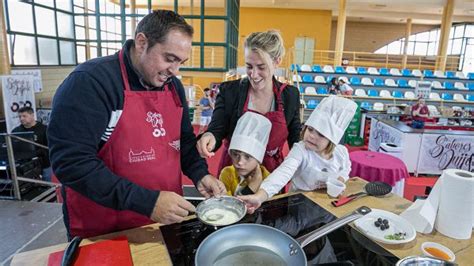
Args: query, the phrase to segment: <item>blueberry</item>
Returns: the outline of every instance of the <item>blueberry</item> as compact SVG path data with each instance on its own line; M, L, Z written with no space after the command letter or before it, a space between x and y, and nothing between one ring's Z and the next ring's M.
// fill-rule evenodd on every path
M382 218L378 218L377 220L380 224L381 223L383 222Z
M385 224L384 226L386 230L387 229L390 227L389 224Z
M389 223L387 219L383 219L383 222L382 220L383 224L387 225Z
M380 225L380 228L383 232L385 229L385 225L381 224L383 225Z
M380 222L376 221L374 223L376 227L378 227L382 224Z

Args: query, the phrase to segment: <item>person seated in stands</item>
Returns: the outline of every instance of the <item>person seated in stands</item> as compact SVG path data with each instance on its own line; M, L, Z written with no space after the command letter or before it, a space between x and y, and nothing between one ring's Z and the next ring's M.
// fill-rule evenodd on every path
M424 128L424 125L426 120L430 115L429 110L427 106L423 97L419 97L417 103L412 106L411 115L412 113L412 123L411 125L413 128L420 129Z
M339 89L341 94L344 95L352 95L353 93L353 88L347 84L347 83L343 78L339 78Z
M18 132L33 132L35 142L44 146L48 146L47 136L46 133L47 127L40 122L35 120L35 116L33 108L29 107L21 107L18 111L20 122L22 124L12 130L13 133ZM42 177L44 181L51 181L51 177L52 171L49 158L47 149L35 146L36 152L37 157L39 158L42 169Z
M253 194L258 191L263 180L271 173L261 164L263 160L268 142L272 125L269 119L262 115L255 112L248 111L244 113L238 121L229 146L229 153L233 164L222 169L220 176L220 180L224 183L228 195L246 195Z
M339 84L336 77L333 77L329 83L328 86L328 93L333 95L340 94L339 88Z

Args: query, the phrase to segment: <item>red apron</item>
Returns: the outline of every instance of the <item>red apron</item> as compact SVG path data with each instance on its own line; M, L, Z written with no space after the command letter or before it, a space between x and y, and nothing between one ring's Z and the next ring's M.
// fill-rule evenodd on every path
M179 98L173 86L165 85L163 91L131 91L122 53L120 50L119 57L122 78L125 86L123 112L111 136L97 155L112 172L138 185L151 190L172 191L182 195L180 161L180 145L181 119L183 111ZM66 188L66 203L69 225L70 236L90 237L153 223L148 217L128 210L120 211L105 207L97 204L88 198L67 187Z
M275 111L267 112L264 116L269 119L272 124L272 128L270 134L264 158L262 163L270 173L283 162L284 157L282 152L284 144L288 137L288 130L284 113L283 103L281 99L281 94L288 84L282 84L279 90L274 84L273 88L276 99L277 107ZM218 171L219 175L222 169L227 166L232 165L232 161L228 153L228 149L230 144L229 140L225 139L223 144L224 148ZM248 110L249 95L248 94L243 108L243 112L251 111L253 110Z

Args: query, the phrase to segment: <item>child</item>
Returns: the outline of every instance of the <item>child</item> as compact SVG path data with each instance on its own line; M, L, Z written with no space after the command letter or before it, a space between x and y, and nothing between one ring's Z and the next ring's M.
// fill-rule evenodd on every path
M336 178L344 182L348 181L351 165L347 148L338 144L351 120L355 113L357 106L353 101L339 96L329 96L324 98L310 116L302 130L302 140L294 145L290 152L281 165L262 183L258 192L253 195L239 197L247 203L249 213L251 213L265 201L278 192L291 180L291 191L309 191L325 187L326 181L330 178Z
M340 93L339 88L339 86L338 81L336 77L333 77L330 81L328 85L328 90L329 94L336 95Z
M345 80L342 78L340 78L339 81L339 89L341 94L344 95L352 95L353 93L353 88L347 84Z
M200 99L200 105L202 109L201 115L200 122L199 134L202 133L209 124L210 123L214 107L214 101L210 95L210 89L205 87L204 92L204 97Z
M269 174L266 168L261 164L265 153L272 125L270 121L266 117L254 112L244 112L238 121L229 146L229 154L232 160L233 165L223 168L220 175L220 179L226 187L228 195L245 195L252 194L259 189L261 183Z

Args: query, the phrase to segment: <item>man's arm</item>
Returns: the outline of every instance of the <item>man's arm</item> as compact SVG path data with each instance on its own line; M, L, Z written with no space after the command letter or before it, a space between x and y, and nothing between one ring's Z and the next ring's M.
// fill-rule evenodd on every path
M183 173L191 179L194 183L196 185L204 176L209 174L207 164L205 160L199 154L196 147L197 142L191 122L188 114L189 110L185 96L184 89L181 83L178 79L172 79L175 85L180 98L181 102L183 106L183 113L181 121L181 133L180 146L181 166Z
M107 127L111 113L119 108L119 97L115 88L104 87L101 83L86 72L74 72L59 87L53 101L53 106L50 123L47 132L50 151L50 156L54 172L63 185L69 187L99 204L111 208L119 210L130 210L147 216L151 214L160 192L146 189L115 174L97 156L101 137Z

